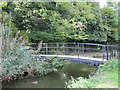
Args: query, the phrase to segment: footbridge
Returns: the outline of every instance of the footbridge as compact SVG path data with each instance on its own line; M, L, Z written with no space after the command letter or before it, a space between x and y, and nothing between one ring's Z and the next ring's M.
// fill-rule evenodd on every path
M104 61L107 61L108 59L117 58L118 56L117 45L111 45L107 44L107 45L102 44L86 43L39 43L38 46L39 55L35 55L37 56L44 57L57 57L69 60L72 62L84 64L89 65L94 67L98 67L100 64L104 64Z

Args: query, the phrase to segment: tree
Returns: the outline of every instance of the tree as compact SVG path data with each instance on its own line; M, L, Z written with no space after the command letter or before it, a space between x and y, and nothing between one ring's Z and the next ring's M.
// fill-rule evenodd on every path
M26 38L28 38L30 42L38 42L42 40L43 40L43 42L81 42L81 41L84 42L88 41L89 42L102 42L109 41L113 40L114 42L117 38L117 34L118 30L116 27L117 27L117 18L116 7L112 8L111 7L111 6L115 6L114 3L112 3L108 4L108 6L101 9L98 3L96 2L73 2L75 3L67 2L9 2L6 7L2 8L8 13L10 13L11 11L12 17L12 22L15 26L19 30L21 31L20 35L22 35ZM26 32L30 32L26 34L23 33Z
M72 3L41 3L29 2L25 3L21 2L23 3L9 3L9 5L5 8L3 9L6 11L11 12L13 17L13 21L18 29L24 31L24 30L26 31L27 30L31 32L29 35L29 37L30 41L35 42L40 42L38 41L43 40L45 42L58 41L56 42L63 41L69 41L69 39L76 40L80 39L84 39L86 38L83 31L79 28L83 28L85 26L81 23L83 22L78 21L75 18L77 15L74 17L75 14L72 12L71 11L71 10L76 11L75 7L73 7ZM68 11L65 14L64 13L63 15L64 11ZM70 11L68 8L69 6L71 9ZM53 8L54 6L55 8L55 9ZM70 22L74 21L73 22L73 23Z
M115 2L108 2L107 5L108 6L101 9L102 14L102 18L103 22L102 23L104 24L104 28L107 32L107 35L108 41L113 42L117 40L118 40L118 10L117 3Z

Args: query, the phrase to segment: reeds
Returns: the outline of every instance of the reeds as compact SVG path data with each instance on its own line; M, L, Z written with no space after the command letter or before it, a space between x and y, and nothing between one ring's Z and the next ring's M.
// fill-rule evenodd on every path
M64 65L64 62L65 60L54 58L46 58L38 57L34 57L34 53L30 53L28 49L27 51L24 47L24 45L29 41L23 38L23 37L19 35L20 31L17 33L16 34L14 38L10 36L12 35L11 34L10 29L9 29L6 27L3 34L2 33L3 41L4 42L2 48L3 46L3 51L2 60L0 64L0 65L2 68L2 70L0 72L0 80L5 82L6 81L8 82L14 80L24 78L27 76L31 76L32 74L32 76L37 74L38 75L44 75L51 72L52 70L53 72L52 68L60 67ZM40 44L39 42L37 51L41 49L41 42Z

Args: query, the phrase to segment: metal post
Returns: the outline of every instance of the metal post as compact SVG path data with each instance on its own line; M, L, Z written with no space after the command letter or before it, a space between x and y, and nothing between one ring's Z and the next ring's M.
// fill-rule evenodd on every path
M110 59L114 58L113 57L113 53L111 52L113 52L112 48L112 44L110 47Z
M79 42L78 44L78 60L79 58L80 50L79 46Z
M117 51L117 58L120 58L120 53L119 50L120 52L120 47L118 43L116 47Z
M58 49L59 43L57 43L57 58L58 56Z
M82 49L82 53L84 56L84 45L83 43Z
M107 57L107 61L109 59L108 55L109 49L108 42L107 44L106 51Z
M76 48L77 47L75 42L74 47L75 53L77 53L78 52Z
M111 47L112 49L112 59L113 57L113 46Z
M120 47L117 43L117 45L115 45L115 58L120 58L120 54L119 50L120 52Z
M102 61L104 61L105 55L104 54L105 48L106 47L102 46L102 50L103 56L102 57Z
M65 43L63 43L63 54L67 54L65 52Z
M48 53L48 46L46 42L46 56Z
M115 51L113 53L115 59L116 57L116 50L119 50L115 48L117 48L115 44L113 50Z

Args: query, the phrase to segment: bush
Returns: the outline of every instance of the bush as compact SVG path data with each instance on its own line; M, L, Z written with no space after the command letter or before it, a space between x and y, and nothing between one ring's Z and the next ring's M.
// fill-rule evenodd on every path
M47 61L50 63L52 63L50 64L56 68L61 67L63 66L66 61L67 63L67 60L60 58L54 57L50 57L48 59L47 57Z
M118 70L118 64L119 66L118 62L119 64L118 59L109 59L109 60L104 63L104 64L99 66L99 70L102 71L117 70L116 69Z
M19 36L19 32L16 34L14 38L11 37L11 33L9 29L6 26L5 29L2 35L4 43L3 46L4 49L3 50L2 60L0 66L1 64L2 70L0 73L0 78L1 76L3 81L4 80L10 78L10 77L22 74L22 75L26 72L30 73L33 70L39 68L37 67L38 62L36 62L34 58L33 59L32 54L28 53L29 52L22 48L22 46L26 43L26 39L25 41L22 37ZM40 63L39 66L40 67L41 67Z
M75 80L72 76L71 81L70 79L67 83L66 81L66 87L69 88L100 88L98 87L102 88L106 88L115 87L115 88L118 87L118 59L110 59L110 60L105 62L104 64L99 66L98 71L95 73L96 74L88 79L81 77L80 77L76 79Z
M48 61L52 61L52 65L53 66L57 67L62 65L64 64L59 64L58 65L59 59L57 63L57 59L53 58L50 59L50 57L48 60L45 58L37 58L33 57L33 54L29 53L23 46L23 44L24 46L27 40L24 40L20 35L19 37L19 32L18 32L13 39L11 36L11 34L8 28L6 26L5 29L2 35L4 42L3 46L4 50L3 51L2 60L0 64L0 65L2 68L2 70L0 72L0 76L2 80L3 81L7 80L8 81L14 78L14 79L19 76L20 76L19 78L23 77L29 74L34 74L32 75L36 74L43 75L48 73L52 71L51 68L50 70L51 65L48 64Z
M87 78L80 77L76 79L75 80L72 76L70 81L66 83L67 88L89 88L93 85L95 85L89 81L91 80L89 80L85 79Z
M0 76L2 79L2 81L9 81L14 79L18 77L19 78L17 79L22 78L26 76L33 75L44 75L52 71L53 68L57 68L63 66L65 60L64 60L60 58L52 57L46 58L36 57L38 58L34 57L33 58L33 54L28 52L28 50L26 50L24 45L25 45L26 42L27 44L27 40L24 40L20 35L19 37L19 32L18 32L13 39L11 36L11 34L8 28L6 27L2 37L4 38L4 43L3 45L4 49L4 53L2 57L2 60L0 64L2 68L2 71L0 71Z

